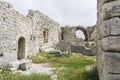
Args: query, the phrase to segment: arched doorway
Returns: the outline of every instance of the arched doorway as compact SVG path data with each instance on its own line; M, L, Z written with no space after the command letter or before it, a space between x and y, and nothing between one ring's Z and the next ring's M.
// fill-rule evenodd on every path
M18 59L22 59L25 58L25 38L24 37L20 37L18 43L18 51L17 55Z
M48 43L48 29L46 29L43 31L44 43Z

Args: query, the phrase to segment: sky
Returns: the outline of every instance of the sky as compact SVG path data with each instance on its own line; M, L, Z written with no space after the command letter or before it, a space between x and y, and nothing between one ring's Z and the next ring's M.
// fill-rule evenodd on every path
M15 10L16 10L24 15L27 15L28 14L28 10L32 9L33 10L38 10L51 18L56 21L62 26L68 25L73 26L81 25L84 26L92 26L96 24L96 21L97 17L96 19L97 11L96 12L97 4L97 0L3 0L1 1L6 1L12 4Z
M96 6L97 2L96 1L98 0L3 0L1 1L6 1L12 4L15 10L16 10L24 15L27 15L29 9L36 10L38 10L51 18L59 23L63 26L68 25L74 26L79 25L87 26L91 26L96 24Z

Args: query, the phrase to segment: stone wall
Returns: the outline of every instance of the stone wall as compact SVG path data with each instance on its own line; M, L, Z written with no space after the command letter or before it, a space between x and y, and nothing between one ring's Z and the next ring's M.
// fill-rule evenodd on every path
M97 29L97 25L89 27L87 27L88 40L89 41L95 41L98 37L99 36L98 33Z
M84 45L85 43L69 42L67 41L62 41L58 44L57 45L57 49L63 52L64 53L68 53L69 54L73 53L85 55L90 56L96 55L96 51L97 53L96 49L97 50L95 45L94 45L90 47L89 48Z
M18 43L18 41L20 37L24 37L25 39L25 43L26 43L25 47L26 47L25 53L26 55L24 56L27 56L27 53L29 53L29 48L27 48L31 45L29 45L30 39L29 39L31 31L30 30L32 22L31 21L29 18L23 16L13 9L12 5L11 5L8 3L4 2L0 2L0 53L1 53L4 55L0 57L0 65L8 63L8 62L13 60L17 60Z
M65 52L67 50L71 52L69 45L71 46L72 44L67 43L66 42L77 42L81 42L81 40L75 37L75 31L79 29L83 31L86 37L86 40L90 38L92 39L90 40L95 40L97 43L97 65L99 72L99 76L100 80L120 80L120 17L120 0L98 0L98 5L97 9L98 11L97 15L98 19L97 22L97 27L89 29L88 34L86 28L85 30L82 26L70 27L71 28L67 27L62 28L62 32L59 24L51 19L47 16L38 11L29 10L28 16L24 16L13 9L12 5L8 4L10 3L2 2L0 0L0 66L8 64L11 61L16 61L18 57L19 45L19 40L23 39L22 40L24 41L20 41L25 43L25 45L21 44L20 45L21 46L25 47L25 52L24 59L25 57L26 59L29 54L37 53L40 51L45 51L48 49L56 49L56 45L60 42L61 39L65 41L66 47ZM77 46L72 48L75 50L74 48L78 48L78 46L74 45ZM61 48L59 49L64 50L64 48L60 47ZM63 46L65 44L60 44L60 46L62 45Z
M85 40L88 40L87 31L87 29L82 26L74 26L72 27L68 26L64 26L66 27L62 27L62 33L61 37L62 35L62 40L64 40L70 42L76 42L81 43L79 42L85 41L81 38L76 37L76 32L77 30L81 30L83 33L85 37Z
M99 74L100 80L120 80L120 51L119 53L120 49L120 17L119 19L120 15L120 0L98 0L98 15L97 28L100 33L99 34L99 38L97 39L98 51L98 55L97 59Z
M38 11L29 10L28 17L33 20L31 21L34 23L32 29L32 35L30 36L38 38L37 40L39 40L36 42L40 42L35 45L33 42L34 45L33 48L38 44L39 44L40 50L43 51L44 51L51 48L54 49L55 49L56 44L59 43L61 31L61 26L56 22L51 19L47 16L46 16L42 13ZM43 35L44 31L46 31L47 29L47 35L46 35L48 39L48 42L44 43L44 36ZM37 41L33 39L32 41Z
M24 56L24 58L28 58L26 57L30 54L37 53L41 50L42 50L52 47L50 48L55 48L55 46L59 41L60 34L61 32L60 25L56 22L51 19L38 11L36 11L30 10L27 16L24 16L18 12L13 9L12 5L8 4L10 3L0 1L0 67L1 65L5 65L7 64L11 61L13 61L17 60L18 56L18 51L20 51L19 47L21 46L25 47ZM48 40L48 42L46 43L44 43L44 39L43 34L44 30L48 30L47 36ZM21 38L25 40L24 41L20 41L21 42L23 42L23 45L22 43L18 44L19 43L19 41ZM24 44L25 42L25 46Z

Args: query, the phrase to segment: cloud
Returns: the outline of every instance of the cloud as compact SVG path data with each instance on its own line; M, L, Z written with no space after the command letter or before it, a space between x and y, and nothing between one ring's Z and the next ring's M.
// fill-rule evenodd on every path
M84 26L89 25L94 25L96 22L96 0L4 0L8 2L9 2L13 5L16 10L25 15L26 15L29 9L38 10L44 13L61 24L61 25L65 26L63 25L86 25Z
M56 1L55 5L58 7L60 14L61 12L61 17L63 17L63 19L64 19L62 23L66 24L65 23L72 25L74 25L77 24L75 25L79 24L86 25L90 25L90 24L94 25L96 21L96 1L94 0L68 0L70 1L66 0L62 0L58 1L54 0Z

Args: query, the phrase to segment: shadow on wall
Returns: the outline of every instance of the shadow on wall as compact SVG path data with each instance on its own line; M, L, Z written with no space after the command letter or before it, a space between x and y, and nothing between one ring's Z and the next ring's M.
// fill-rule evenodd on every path
M25 38L24 37L20 37L18 43L18 52L17 57L18 55L18 60L25 58Z

